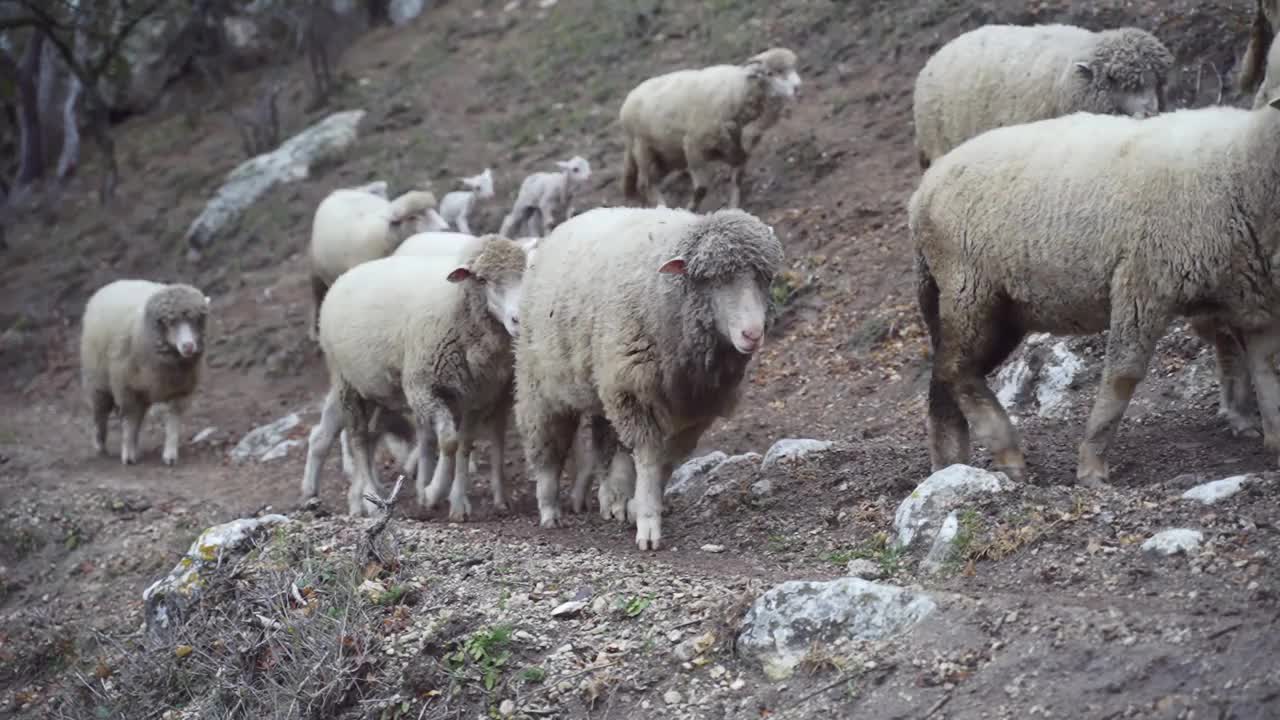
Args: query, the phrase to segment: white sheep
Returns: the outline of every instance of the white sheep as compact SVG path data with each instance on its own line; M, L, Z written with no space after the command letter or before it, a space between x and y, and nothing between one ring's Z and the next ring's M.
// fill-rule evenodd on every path
M1163 85L1174 58L1167 48L1149 32L1133 27L1096 32L1075 26L1057 24L1028 26L987 25L965 33L949 41L930 57L914 81L913 112L919 161L923 168L962 142L992 128L1050 118L1081 111L1149 117L1164 107Z
M740 206L742 176L749 154L770 127L776 124L787 104L794 98L802 81L796 70L797 56L787 48L772 48L756 55L741 65L721 65L675 71L647 79L628 93L618 113L625 137L623 188L628 203L643 205L667 204L657 187L668 174L688 169L694 189L687 209L696 211L707 193L713 161L722 161L731 167L728 207ZM744 129L750 125L756 129L754 139L743 144Z
M601 514L636 519L638 547L657 549L660 543L662 491L675 463L686 457L713 421L734 411L747 363L763 342L770 281L782 263L784 251L770 227L741 210L723 210L707 215L666 208L596 208L565 222L539 244L537 262L529 269L520 310L523 328L516 344L516 418L536 490L542 527L559 525L558 478L583 415L593 421L592 450L600 448L602 436L614 434L626 452L614 453L614 473L600 488ZM634 497L621 476L634 457Z
M919 301L935 349L927 415L932 468L968 462L970 425L989 449L997 466L1016 480L1025 476L1025 463L1013 425L984 379L1031 332L1082 334L1109 330L1103 378L1079 451L1077 478L1085 484L1105 483L1108 473L1105 456L1137 384L1142 380L1157 342L1174 316L1207 317L1241 337L1269 449L1280 450L1280 381L1269 361L1280 348L1280 287L1272 262L1280 245L1280 164L1275 149L1280 133L1280 96L1252 111L1223 107L1176 111L1145 119L1083 113L988 131L951 150L928 169L908 205L909 228L916 246ZM1267 72L1277 69L1278 53L1273 45Z
M537 172L526 177L520 187L511 210L504 219L499 234L509 238L515 237L525 226L537 218L535 236L543 237L558 224L574 215L573 194L592 176L589 162L580 156L575 156L568 161L557 161L559 172Z
M143 420L151 404L166 405L165 439L161 459L169 466L177 462L182 416L187 409L202 373L209 298L188 284L164 284L141 280L118 280L101 287L88 299L83 316L80 352L83 391L94 416L93 446L100 455L106 452L107 424L111 410L118 409L122 419L121 463L130 464L138 462L138 434Z
M443 196L440 205L440 213L445 222L463 233L471 233L468 218L472 209L477 201L494 198L494 186L490 167L486 169L477 175L460 179L461 184L467 189L449 192Z
M378 488L371 459L375 409L412 418L423 459L416 464L418 501L429 508L449 494L451 520L460 521L470 517L467 470L459 464L470 452L472 439L480 430L490 432L491 486L496 510L505 511L508 502L503 480L503 438L511 397L512 363L511 338L519 333L518 305L527 257L520 245L500 237L488 236L473 255L461 262L454 258L395 256L363 263L337 278L320 312L319 336L332 383L318 424L312 429L302 485L303 500L315 497L319 469L339 431L346 426L355 468L347 500L350 513L360 515L364 490Z
M426 191L409 191L390 201L374 193L354 188L333 190L318 206L313 218L309 250L314 305L311 332L314 337L320 307L329 288L339 275L360 263L384 257L392 253L402 240L415 233L446 229L447 225L435 210L436 202L434 195Z

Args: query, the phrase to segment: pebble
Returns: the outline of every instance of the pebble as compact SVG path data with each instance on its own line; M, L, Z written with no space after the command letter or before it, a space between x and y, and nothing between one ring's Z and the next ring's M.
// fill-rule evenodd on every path
M716 544L706 544L702 545L700 549L705 552L712 553L721 553L725 551L725 546Z
M675 690L670 690L663 694L663 700L668 705L673 705L680 704L683 700L682 694Z
M509 699L504 699L500 704L498 710L499 714L503 717L510 717L514 715L516 710L516 706L513 700Z
M740 690L744 688L746 684L745 680L740 677L732 681L730 685L730 689L736 691Z
M585 601L568 601L558 606L551 611L551 617L569 617L577 614L588 605Z

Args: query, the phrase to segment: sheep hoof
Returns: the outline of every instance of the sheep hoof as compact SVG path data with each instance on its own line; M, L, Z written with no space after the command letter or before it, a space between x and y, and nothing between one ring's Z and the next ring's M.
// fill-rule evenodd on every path
M540 508L540 527L549 529L561 527L560 513L559 508L554 507L550 508Z
M506 515L510 513L510 504L506 501L502 501L494 503L494 513L500 515Z
M1252 419L1241 413L1232 411L1220 411L1219 416L1224 418L1227 422L1234 437L1243 438L1258 438L1263 437L1257 425Z
M1081 467L1077 473L1077 481L1079 485L1092 488L1107 488L1108 470L1104 467L1100 469L1094 468L1087 468Z
M575 494L571 499L571 509L574 514L583 514L586 510L586 501L585 496L580 496Z
M661 534L661 520L660 516L640 518L637 521L637 531L636 538L637 544L640 550L658 550L660 546Z
M623 518L633 526L637 526L638 516L638 512L636 508L635 498L629 498L625 504L625 515L619 515L620 520Z
M162 458L163 463L168 466L172 466L176 465L178 457L178 452L175 450L171 452L167 451L163 453Z
M451 502L451 507L449 515L449 521L458 523L465 522L471 517L471 508L468 500L464 499L459 502Z
M121 455L121 461L123 465L132 465L137 463L136 455L127 451L123 451Z

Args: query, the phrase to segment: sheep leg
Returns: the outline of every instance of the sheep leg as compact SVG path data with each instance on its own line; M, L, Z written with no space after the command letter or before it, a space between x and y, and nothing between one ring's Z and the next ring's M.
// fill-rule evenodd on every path
M106 443L108 431L108 422L111 411L114 407L114 400L109 390L96 390L91 392L90 402L92 409L94 428L92 440L95 452L100 455L107 455Z
M532 476L536 482L536 491L541 527L548 528L560 527L561 515L559 504L559 479L579 421L579 415L572 411L556 413L549 412L541 407L532 407L537 403L530 402L517 405L517 420L525 439L524 446Z
M506 484L504 475L505 451L505 438L509 414L508 409L504 408L490 419L485 428L489 444L490 477L489 482L495 512L504 514L510 511L510 492ZM470 453L472 463L474 463L475 455L474 451Z
M701 144L686 137L685 146L685 152L687 160L687 169L693 186L692 195L687 209L692 212L696 212L707 194L711 174L708 168L708 161L701 149Z
M1261 416L1265 448L1274 452L1280 451L1280 377L1277 373L1274 364L1275 355L1280 354L1280 331L1274 328L1269 328L1263 331L1251 333L1246 337L1245 350L1252 382L1254 387Z
M1243 342L1232 329L1208 317L1194 317L1189 321L1193 332L1206 342L1214 345L1217 378L1219 385L1219 402L1218 415L1226 419L1233 433L1238 436L1259 436L1254 418L1257 409L1253 402L1253 388L1248 372L1248 364L1243 351Z
M636 485L636 469L633 456L630 452L618 446L611 461L608 475L598 491L601 516L605 519L614 519L634 523L636 516L634 515L635 507L632 501Z
M343 417L337 393L331 390L326 396L322 407L320 420L309 433L307 454L301 488L303 502L316 497L320 469L327 457L335 438L342 429ZM350 476L354 471L354 462L348 463L345 435L343 437L344 470Z
M469 234L471 233L467 219L467 215L465 211L459 215L457 219L456 224L458 231Z
M665 205L665 200L655 186L658 179L656 172L659 160L644 141L643 139L635 138L633 146L633 154L635 163L636 183L634 197L627 199L643 206L655 206L655 195L659 204Z
M182 416L186 411L189 405L189 397L169 401L166 406L165 429L165 439L162 454L162 461L167 465L175 465L178 459L182 420Z
M931 464L931 473L955 463L968 464L970 457L970 440L968 422L956 401L951 383L944 380L939 369L939 360L942 331L939 303L939 288L923 257L918 255L915 264L917 279L917 298L921 313L930 337L931 347L934 357L928 394L928 407L926 419L927 441Z
M433 402L430 406L431 410L419 418L420 425L434 428L437 447L437 459L431 481L425 490L426 504L427 508L433 508L451 492L455 480L459 441L459 424L450 410L442 404ZM424 465L420 463L419 470L419 478L425 478Z
M1086 428L1084 441L1080 445L1076 480L1082 485L1098 487L1105 486L1108 478L1108 469L1105 457L1137 385L1144 377L1151 356L1159 339L1167 325L1167 317L1145 317L1126 314L1126 310L1143 307L1142 303L1130 302L1122 295L1112 299L1112 313L1102 380Z
M327 294L328 286L324 281L317 276L311 275L311 281L313 296L313 307L312 320L309 334L311 341L319 342L319 322L320 310L324 299Z
M438 496L435 502L431 502L427 491L429 479L433 479L436 470L439 464L438 454L439 450L437 438L434 427L431 423L419 423L416 432L417 441L415 450L416 456L415 485L416 496L421 507L432 507L440 500ZM405 465L407 473L409 462L412 457L406 459Z
M641 550L656 550L660 548L662 523L661 510L663 480L661 476L664 460L661 447L643 446L635 450L636 483L634 499L636 520L636 543Z
M744 170L745 165L735 165L730 169L729 188L729 196L727 204L727 208L739 208L741 197L741 180Z
M586 496L592 481L601 469L602 461L613 453L612 445L616 445L616 438L612 438L612 429L605 417L593 416L588 420L585 442L581 432L574 438L574 450L576 477L571 497L573 512L581 514L586 511Z
M136 464L138 460L138 442L141 425L149 407L136 398L127 398L120 408L122 420L122 439L121 460L124 465Z
M464 522L471 517L471 508L468 496L470 477L466 467L466 460L472 449L472 432L471 423L465 421L456 435L456 448L454 452L454 473L449 500L450 505L449 520L453 522Z
M504 217L498 234L509 239L517 236L514 233L523 222L524 208L518 204Z
M381 496L381 489L376 479L373 458L373 438L369 430L371 413L367 403L354 389L344 384L337 389L338 402L341 407L353 462L353 472L348 492L348 511L351 516L373 515L377 507L363 498L365 491L372 491Z

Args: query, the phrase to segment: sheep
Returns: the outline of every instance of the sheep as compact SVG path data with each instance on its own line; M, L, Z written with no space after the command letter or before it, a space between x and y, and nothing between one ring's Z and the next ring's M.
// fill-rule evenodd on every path
M442 199L440 205L440 214L448 225L464 233L472 233L467 219L477 200L486 200L494 197L494 188L491 169L487 167L483 172L477 175L460 179L461 184L467 189L447 193Z
M602 437L614 435L622 449L613 456L614 473L600 488L601 514L636 519L636 541L641 550L660 546L662 491L675 463L687 456L714 419L734 412L748 361L763 342L770 282L783 261L783 250L771 228L750 214L733 208L702 216L683 209L610 207L593 209L564 223L539 245L537 262L529 270L519 312L523 328L516 342L516 418L532 477L536 480L541 526L559 526L558 478L582 417L592 420L592 451L602 446ZM633 462L635 472L634 499L616 472Z
M200 379L206 342L205 329L210 299L188 284L164 284L143 280L117 280L98 289L88 300L83 314L80 350L82 387L93 417L93 447L98 454L106 454L107 422L112 409L118 409L122 419L121 463L128 465L138 462L138 435L143 419L152 404L166 405L165 437L161 460L167 465L177 464L182 419Z
M1280 235L1275 141L1280 134L1280 95L1255 110L1218 107L1164 113L1148 119L1081 113L988 131L956 147L929 168L908 203L908 227L915 244L918 300L934 349L927 424L932 469L968 460L970 424L990 450L997 466L1016 480L1025 477L1025 462L1013 426L983 377L1008 356L1027 332L1085 334L1110 329L1102 382L1080 446L1076 477L1083 485L1107 483L1106 454L1125 410L1170 319L1179 315L1209 319L1242 338L1245 358L1261 411L1266 448L1280 451L1280 380L1268 361L1280 348L1276 323L1280 290L1271 269ZM1273 47L1267 71L1277 67L1280 56Z
M720 65L676 71L646 79L628 93L618 113L625 140L623 187L628 203L642 205L667 204L657 186L667 174L688 169L694 187L687 208L696 212L706 194L711 177L710 162L718 160L731 166L729 208L740 207L741 179L749 154L769 128L775 125L801 84L795 52L779 47L760 52L741 65ZM743 146L743 128L754 123L755 138Z
M366 262L344 273L335 282L320 312L319 335L331 382L319 422L311 431L302 485L303 501L315 496L319 470L335 437L344 426L350 440L354 471L348 495L348 510L353 516L372 509L360 501L365 489L378 489L372 465L371 422L378 410L413 418L417 444L426 460L417 463L416 491L420 504L431 508L449 493L451 521L464 521L472 514L467 494L467 471L456 462L468 456L473 436L481 429L489 433L494 508L502 513L509 507L503 480L503 437L512 394L512 338L519 334L518 306L527 257L521 245L497 236L485 236L482 245L465 258L396 256Z
M1096 32L1070 25L1053 24L1029 26L987 25L957 36L932 55L916 78L913 99L913 112L919 161L922 169L965 140L993 128L1054 117L1080 111L1149 117L1164 108L1164 81L1174 59L1168 49L1150 33L1133 27Z
M1239 76L1239 86L1242 93L1255 93L1254 108L1265 104L1269 89L1261 85L1265 78L1266 62L1275 34L1275 27L1280 16L1280 0L1257 0L1255 16L1251 28L1250 36L1244 57L1241 62L1241 70Z
M591 170L589 162L580 156L575 156L568 161L557 161L560 172L537 172L525 178L520 187L511 211L504 218L499 234L507 238L516 237L516 232L537 217L536 236L543 237L559 223L573 216L573 193L590 178Z
M436 202L434 195L426 191L409 191L390 201L372 192L357 188L345 188L332 191L318 206L314 215L309 249L314 306L310 334L315 338L320 308L328 289L339 275L360 263L389 255L403 239L414 233L445 229L447 225L435 210Z

